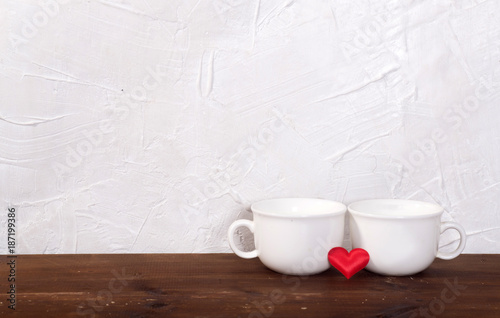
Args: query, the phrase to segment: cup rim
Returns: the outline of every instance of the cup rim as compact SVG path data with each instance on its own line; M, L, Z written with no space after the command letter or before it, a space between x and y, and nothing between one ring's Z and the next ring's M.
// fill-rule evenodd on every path
M253 214L259 214L261 215L279 218L307 219L329 217L333 216L342 215L346 213L347 209L346 205L340 202L331 200L318 198L298 197L286 197L282 198L267 199L263 200L253 203L250 208ZM298 201L301 200L305 200L313 202L321 202L333 205L332 206L332 212L328 212L308 215L306 214L290 215L286 215L275 213L265 211L258 207L258 205L269 203L273 201Z
M354 202L348 205L347 209L350 214L354 216L360 216L368 218L379 219L420 219L436 217L441 215L444 211L443 207L437 204L423 201L416 200L402 199L369 199L367 200L362 200ZM367 212L360 211L360 210L355 208L354 206L361 203L365 204L370 203L380 203L385 201L386 202L405 204L417 204L432 208L436 210L436 212L408 215L379 215Z

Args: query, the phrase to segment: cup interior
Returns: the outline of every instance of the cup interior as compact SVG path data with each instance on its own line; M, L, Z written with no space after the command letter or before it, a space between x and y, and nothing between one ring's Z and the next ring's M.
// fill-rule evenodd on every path
M251 207L252 212L255 213L269 216L280 217L295 217L293 218L319 217L330 216L342 214L346 212L346 207L343 203L328 200L311 198L282 198L280 199L273 199L261 201L253 204Z
M443 212L443 208L436 204L426 202L410 200L386 199L379 199L377 200L365 200L356 202L349 205L348 209L351 214L355 215L359 215L377 218L421 218L439 215Z

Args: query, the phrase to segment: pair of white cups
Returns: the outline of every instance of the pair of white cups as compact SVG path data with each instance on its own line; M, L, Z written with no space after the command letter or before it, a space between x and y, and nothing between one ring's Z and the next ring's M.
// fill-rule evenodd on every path
M235 221L228 229L228 237L230 246L236 255L246 259L258 257L265 266L274 271L289 275L311 275L326 271L330 266L327 255L331 248L342 246L344 238L344 223L346 211L348 210L350 235L353 248L362 248L368 252L370 259L366 269L382 275L395 276L413 275L426 269L436 257L447 260L457 257L465 249L466 233L462 226L454 222L441 222L443 207L431 203L409 200L384 199L359 201L346 206L339 202L310 198L282 198L257 202L252 205L253 221L243 219ZM445 253L438 250L440 234L449 229L455 229L460 235L460 244L453 252ZM247 252L240 250L234 240L235 232L239 227L246 227L254 234L255 250Z

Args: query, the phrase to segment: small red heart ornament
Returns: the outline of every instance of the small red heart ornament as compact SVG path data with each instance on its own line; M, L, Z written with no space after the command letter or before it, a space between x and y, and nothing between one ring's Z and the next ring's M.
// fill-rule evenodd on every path
M363 249L359 248L354 249L349 252L344 248L340 247L335 247L330 250L328 254L328 258L331 265L341 272L348 280L356 273L364 268L368 264L369 260L369 255L367 251Z

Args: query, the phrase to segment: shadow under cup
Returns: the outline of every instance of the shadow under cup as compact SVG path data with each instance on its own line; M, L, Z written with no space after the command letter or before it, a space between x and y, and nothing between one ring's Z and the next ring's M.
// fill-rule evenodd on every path
M253 221L247 220L237 220L230 227L228 231L229 243L234 253L243 258L251 258L258 257L264 265L270 269L283 274L294 275L313 275L327 270L330 266L327 255L329 250L333 247L342 245L344 234L344 220L347 207L341 203L327 200L308 198L285 198L261 201L252 205ZM247 227L254 234L255 250L248 252L241 251L234 242L234 234L237 228L242 226Z
M353 203L348 206L350 234L353 248L363 248L370 254L370 260L365 269L382 275L397 276L412 275L424 270L433 262L435 258L450 259L457 257L465 248L466 236L465 230L458 224L454 222L440 222L443 209L440 205L425 202L409 200L366 200ZM449 229L455 229L460 235L460 243L456 250L450 253L445 253L438 250L440 234Z

